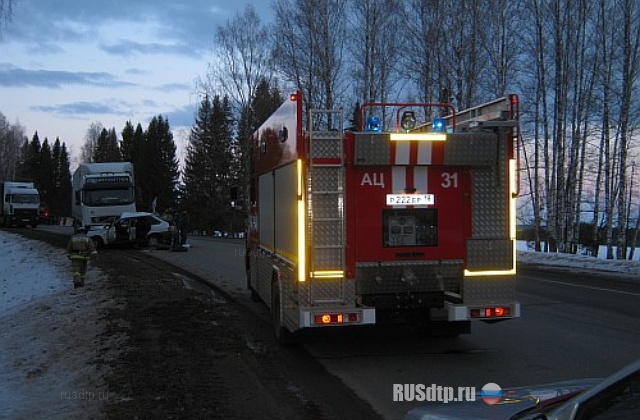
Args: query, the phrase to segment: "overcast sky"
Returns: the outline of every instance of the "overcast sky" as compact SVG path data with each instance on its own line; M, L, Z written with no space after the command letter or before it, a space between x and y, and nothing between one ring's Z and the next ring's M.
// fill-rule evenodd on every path
M0 40L0 110L10 122L23 125L30 140L36 130L42 142L46 136L52 144L58 136L71 151L73 159L77 158L87 130L92 122L100 122L107 128L115 127L119 135L127 119L146 127L152 117L160 114L166 117L177 135L175 139L179 147L183 141L177 130L193 124L198 98L195 93L196 79L206 74L207 64L213 62L212 43L216 27L243 12L247 4L252 3L260 14L264 16L263 23L270 21L268 0L15 0L13 17Z

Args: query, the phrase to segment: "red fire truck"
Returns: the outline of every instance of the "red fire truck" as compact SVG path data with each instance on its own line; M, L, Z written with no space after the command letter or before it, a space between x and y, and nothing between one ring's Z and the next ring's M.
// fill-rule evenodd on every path
M252 168L246 262L248 287L254 300L264 301L271 309L276 336L283 342L292 339L296 331L305 328L364 325L403 320L455 334L469 332L471 320L496 321L520 317L520 305L515 299L514 276L516 272L515 243L516 149L519 126L519 103L516 94L458 113L448 104L418 103L371 103L362 105L363 128L344 131L342 110L313 110L303 113L303 94L297 90L252 136ZM391 129L386 129L377 114L392 120ZM418 120L432 114L445 116L422 123Z

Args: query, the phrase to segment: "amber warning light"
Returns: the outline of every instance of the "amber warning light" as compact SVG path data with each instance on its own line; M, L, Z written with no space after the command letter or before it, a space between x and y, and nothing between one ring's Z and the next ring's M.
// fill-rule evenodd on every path
M322 314L314 315L314 320L315 324L322 325L340 324L349 323L354 323L358 322L359 318L358 313L344 313L346 314L338 313L328 313L326 314Z

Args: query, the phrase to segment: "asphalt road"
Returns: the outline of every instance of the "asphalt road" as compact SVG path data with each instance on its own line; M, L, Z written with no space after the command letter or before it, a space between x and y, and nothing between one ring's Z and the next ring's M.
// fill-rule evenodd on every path
M494 324L474 323L471 334L455 338L438 338L422 336L411 328L374 328L323 330L304 335L302 344L311 355L388 419L398 419L419 402L393 402L393 384L401 383L464 387L474 386L479 390L490 381L504 387L530 385L579 378L604 377L640 357L640 283L623 282L597 274L546 271L533 267L520 266L517 282L518 298L522 304L522 319ZM184 253L153 251L152 255L179 266L212 283L252 311L267 317L266 307L251 302L246 286L243 242L238 240L190 237L192 248Z

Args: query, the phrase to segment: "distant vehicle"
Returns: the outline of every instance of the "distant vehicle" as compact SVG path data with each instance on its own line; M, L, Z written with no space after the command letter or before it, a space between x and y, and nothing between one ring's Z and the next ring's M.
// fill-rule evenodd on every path
M468 419L472 418L476 420L523 419L553 420L640 419L640 359L603 380L593 379L574 380L536 386L507 389L503 390L501 401L493 405L489 405L483 402L479 394L473 402L456 402L442 403L430 402L407 413L403 420L425 420L430 419L449 420Z
M39 194L33 182L4 181L0 183L0 190L2 197L2 205L0 208L0 220L4 226L10 226L15 225L19 227L23 227L29 225L34 228L39 224L39 213L40 203Z
M149 231L145 236L145 244L153 248L167 247L171 244L172 236L169 222L151 213L143 212L125 212L120 217L113 221L104 225L99 226L95 225L89 229L88 234L92 239L98 249L107 245L126 244L133 244L137 242L137 230L143 225L150 227Z
M102 226L117 218L124 212L136 212L134 174L133 164L129 162L102 162L100 163L81 163L73 174L72 215L74 219L74 226Z

